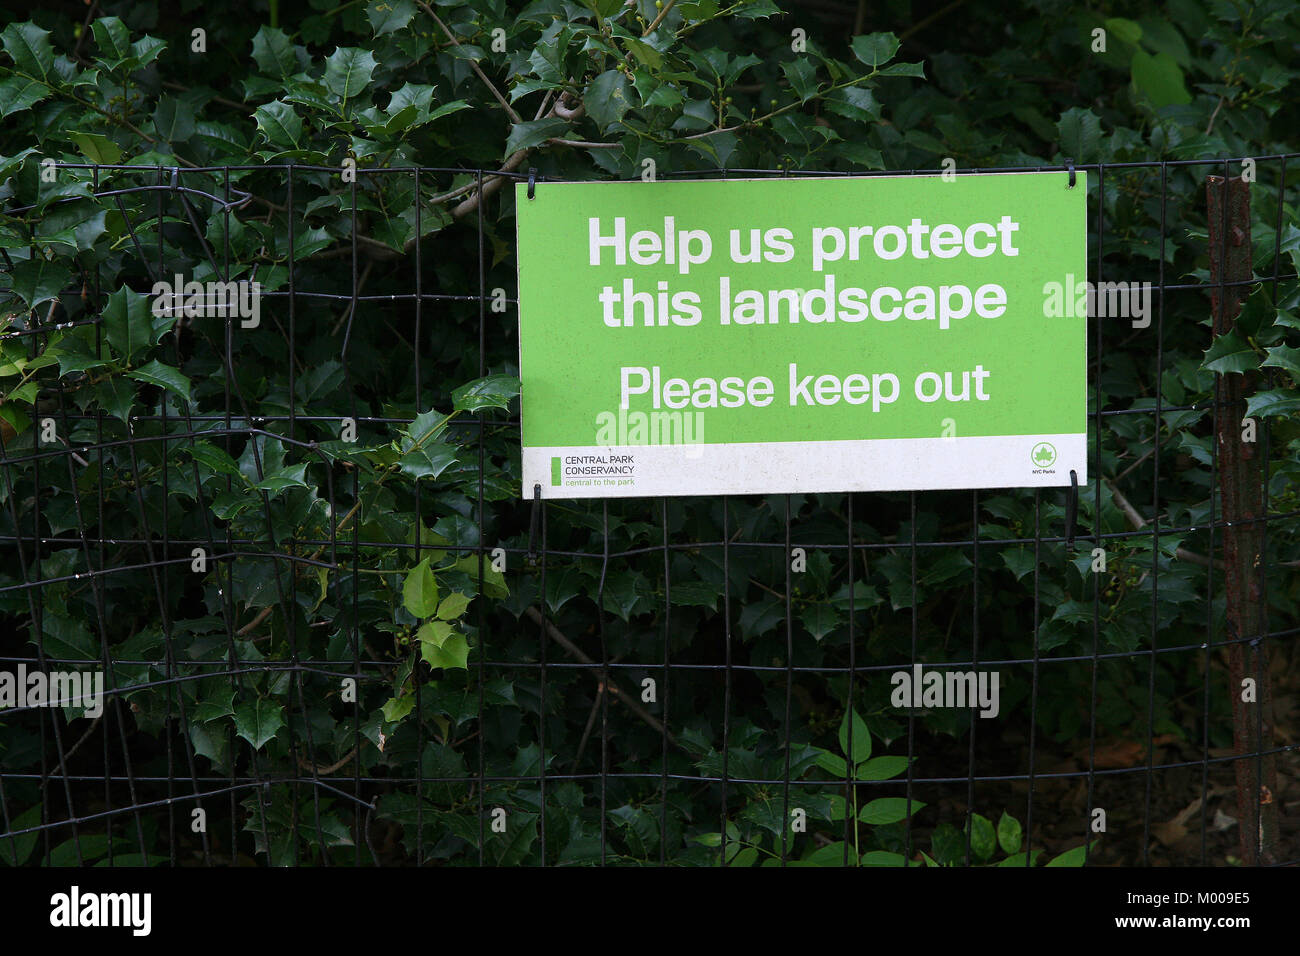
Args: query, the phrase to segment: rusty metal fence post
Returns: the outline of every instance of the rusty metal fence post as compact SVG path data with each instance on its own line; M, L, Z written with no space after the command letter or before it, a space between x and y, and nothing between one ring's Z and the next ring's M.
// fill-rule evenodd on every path
M1219 491L1222 509L1229 692L1232 703L1236 786L1242 864L1274 864L1278 830L1276 766L1273 754L1273 719L1267 660L1262 638L1266 631L1262 591L1264 520L1261 465L1253 424L1243 418L1244 400L1256 389L1258 373L1216 375L1216 442ZM1207 180L1207 214L1214 339L1232 333L1253 279L1249 184L1241 178L1210 176Z

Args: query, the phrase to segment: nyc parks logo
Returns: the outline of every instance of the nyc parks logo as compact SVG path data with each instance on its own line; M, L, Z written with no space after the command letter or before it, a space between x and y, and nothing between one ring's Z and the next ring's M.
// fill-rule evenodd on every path
M1039 442L1033 448L1031 454L1031 459L1034 465L1043 469L1049 468L1057 460L1057 454L1056 450L1052 444L1048 442Z

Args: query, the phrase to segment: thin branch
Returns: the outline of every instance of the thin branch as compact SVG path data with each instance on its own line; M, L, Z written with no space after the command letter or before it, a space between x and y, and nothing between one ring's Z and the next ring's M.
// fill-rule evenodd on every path
M1148 522L1118 489L1111 478L1106 478L1105 481L1112 494L1114 500L1117 505L1125 514L1128 520L1135 530L1140 530L1146 526ZM1211 560L1203 555L1180 547L1175 550L1176 558L1207 567L1211 566ZM1222 561L1213 561L1214 567L1223 567Z
M547 634L564 648L566 652L587 666L588 670L600 678L604 687L612 697L619 699L639 718L663 736L675 746L680 746L660 721L641 707L635 700L624 693L611 679L607 681L602 669L555 626L553 622L545 619L535 606L530 605L525 612L535 622L545 622Z
M331 765L323 767L307 760L300 755L298 757L298 762L301 767L317 775L327 776L339 770L352 760L357 755L357 749L354 747L347 755L337 762Z
M669 0L663 6L656 18L650 23L642 34L643 38L655 31L666 16L675 5L676 0Z
M469 62L472 69L516 124L523 122L521 118L492 82L472 58ZM416 0L417 4L434 20L454 45L461 46L459 39L452 33L425 0Z

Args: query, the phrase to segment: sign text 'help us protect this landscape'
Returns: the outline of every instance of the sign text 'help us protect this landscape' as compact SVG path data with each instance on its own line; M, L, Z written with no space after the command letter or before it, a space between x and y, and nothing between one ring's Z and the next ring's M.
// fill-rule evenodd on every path
M1086 189L1063 172L941 176L537 184L533 200L522 183L517 187L523 494L557 498L1060 486L1086 482L1086 310L1059 306L1086 278Z

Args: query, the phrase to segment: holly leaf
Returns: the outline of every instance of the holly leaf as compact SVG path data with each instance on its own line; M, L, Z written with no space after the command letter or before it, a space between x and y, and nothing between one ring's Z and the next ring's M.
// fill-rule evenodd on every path
M190 400L191 382L177 369L163 364L155 359L145 365L128 373L130 377L136 380L161 387L179 395L187 401Z
M102 314L102 319L109 345L129 364L134 356L150 346L153 329L147 297L123 286L109 296Z
M486 408L508 409L509 403L519 392L519 380L511 376L494 375L485 377L469 383L453 391L452 396L454 406L457 410L473 412Z
M431 667L449 669L467 669L468 644L464 634L456 633L446 639L439 648L427 643L422 643L422 658Z
M1261 366L1280 367L1289 372L1296 381L1300 383L1300 349L1293 348L1285 345L1280 345L1267 349L1267 357L1262 361Z
M358 48L344 48L340 47L326 59L324 82L327 88L345 102L357 96L367 88L378 63L371 51Z
M854 36L851 42L853 53L862 63L875 69L883 65L893 58L899 47L901 41L891 32Z
M283 706L280 702L265 698L258 698L255 702L244 701L235 708L235 726L237 735L248 741L257 750L274 737L279 728L284 725L283 714Z
M627 76L620 70L608 70L595 78L589 85L583 100L589 114L603 132L611 125L621 120L631 105L628 98L630 86Z
M1247 417L1262 416L1286 415L1300 410L1300 393L1292 389L1277 389L1258 393L1247 399L1246 412Z
M517 151L534 147L553 137L558 137L568 130L568 122L560 118L548 118L514 124L506 142L505 155L508 156Z
M403 587L403 603L408 612L420 619L432 616L438 608L438 592L434 574L426 557L408 572Z
M1210 348L1204 352L1202 368L1222 374L1241 373L1258 369L1259 359L1252 346L1241 337L1235 329L1215 338Z
M366 15L376 36L381 36L398 31L406 27L416 14L416 8L412 0L373 0L366 6Z

